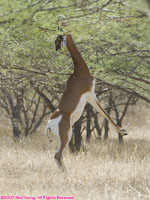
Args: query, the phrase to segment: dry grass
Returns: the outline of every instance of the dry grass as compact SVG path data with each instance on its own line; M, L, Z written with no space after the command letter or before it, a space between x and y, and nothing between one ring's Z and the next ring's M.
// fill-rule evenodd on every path
M41 196L43 195L48 196L73 196L77 200L126 200L146 200L150 199L150 149L148 131L148 125L150 128L150 124L148 123L143 133L147 132L147 137L143 135L142 131L139 127L136 132L132 130L129 132L130 136L126 140L124 146L119 146L116 139L111 139L107 142L98 142L93 140L90 145L85 144L84 149L78 154L74 155L70 153L68 149L65 151L64 162L68 171L63 173L58 170L53 158L56 147L56 142L49 143L43 134L39 133L23 141L19 144L15 144L12 140L11 136L7 135L4 135L4 130L1 129L0 152L0 195ZM138 133L139 138L135 139Z

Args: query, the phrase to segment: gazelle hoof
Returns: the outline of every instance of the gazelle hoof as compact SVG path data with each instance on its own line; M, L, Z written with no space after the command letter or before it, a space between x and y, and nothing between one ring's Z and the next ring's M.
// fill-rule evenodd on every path
M128 135L125 129L122 129L121 132L122 132L121 135L124 136Z

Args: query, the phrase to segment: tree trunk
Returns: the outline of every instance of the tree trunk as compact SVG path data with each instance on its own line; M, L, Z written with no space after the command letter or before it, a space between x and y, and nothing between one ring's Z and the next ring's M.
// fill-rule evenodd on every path
M94 124L97 132L98 138L99 139L101 139L101 132L102 134L101 129L98 122L98 117L96 113L95 114L92 107L92 113L94 116Z
M17 105L13 107L12 114L12 121L13 131L13 135L14 141L19 141L21 134L21 132L19 126L19 115L20 109L19 105Z
M112 100L113 96L111 92L109 94L108 102L108 106L106 110L106 111L108 114L109 115L110 115L112 107L112 105L113 101L112 103L113 98ZM104 119L104 130L105 128L104 136L104 140L108 139L109 125L109 123L107 119Z
M82 122L82 116L74 125L72 138L70 142L69 143L69 147L71 151L71 152L75 153L73 152L79 152L81 147L82 138L81 134Z
M104 140L107 140L108 138L109 127L109 123L107 119L104 119ZM109 113L108 112L108 114L109 114Z
M120 144L123 144L124 140L123 141L123 137L119 132L118 134L118 140ZM118 127L122 127L122 120L118 120L117 123Z
M89 142L90 142L91 136L91 114L92 106L89 104L87 104L86 109L87 115L86 119L87 117L86 126L86 141Z

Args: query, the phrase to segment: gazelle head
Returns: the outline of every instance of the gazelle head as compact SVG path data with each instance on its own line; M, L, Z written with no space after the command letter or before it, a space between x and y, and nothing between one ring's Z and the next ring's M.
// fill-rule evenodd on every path
M66 44L66 36L59 35L56 39L55 42L56 51L60 49L61 49L61 45L62 43L64 47Z

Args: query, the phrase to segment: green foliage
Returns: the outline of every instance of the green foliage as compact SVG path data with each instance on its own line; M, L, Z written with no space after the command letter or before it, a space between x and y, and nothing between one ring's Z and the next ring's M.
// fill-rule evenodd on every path
M73 36L74 40L86 61L93 75L97 78L108 84L115 86L117 85L129 92L135 92L145 97L150 102L150 93L148 84L144 82L150 80L150 59L149 55L150 51L150 35L149 20L146 16L146 7L143 1L138 0L134 1L128 0L121 1L115 0L111 1L105 0L74 1L64 0L38 0L26 0L28 1L11 0L7 1L1 0L0 7L0 41L1 45L0 52L0 65L2 70L0 71L1 83L6 76L10 79L10 85L12 86L11 80L16 88L27 84L31 80L40 85L46 85L50 88L56 87L61 89L61 85L65 82L72 70L72 62L68 53L67 49L62 49L61 52L55 52L54 41L58 34L64 34L58 31L58 26L63 27L64 32L70 32Z

